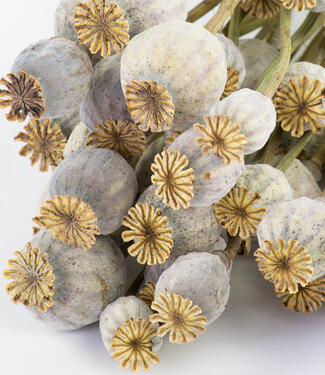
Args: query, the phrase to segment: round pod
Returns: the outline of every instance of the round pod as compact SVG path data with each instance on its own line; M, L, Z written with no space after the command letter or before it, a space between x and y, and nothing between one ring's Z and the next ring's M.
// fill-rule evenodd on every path
M229 117L232 123L238 123L242 126L240 132L246 136L248 141L244 146L244 154L250 154L261 149L265 145L274 129L276 125L276 112L271 99L255 91L248 89L242 89L235 92L217 104L209 114L218 114L230 116Z
M64 149L64 155L65 159L67 157L72 153L78 150L80 150L86 148L86 144L88 140L88 135L91 133L89 129L85 126L83 122L79 122L73 130L70 136Z
M309 10L312 12L316 12L318 13L325 12L325 0L317 0L316 3L316 5L312 8Z
M166 87L173 100L175 111L172 130L185 130L201 119L218 101L224 89L227 77L227 65L226 56L222 46L214 36L205 29L197 25L184 22L169 22L151 28L139 34L130 41L122 56L121 67L121 81L123 89L131 81L154 81Z
M278 50L273 46L264 41L257 39L239 39L239 48L243 56L246 68L246 73L245 78L241 86L247 88L254 89L265 71L272 62L278 55Z
M244 167L244 162L239 163L235 162L229 165L225 165L224 159L212 153L204 154L201 151L201 146L196 145L195 138L200 134L193 129L189 129L179 136L178 136L168 149L170 151L178 150L181 155L186 155L189 161L189 167L193 168L194 172L194 185L193 187L194 197L190 202L190 207L206 207L211 205L225 196L235 184L242 172Z
M98 220L97 224L101 234L110 234L117 230L121 225L123 217L133 205L137 192L137 183L135 174L133 170L126 161L120 155L113 151L106 149L97 149L88 148L74 152L61 162L54 172L51 179L49 191L52 199L55 195L64 196L69 195L80 199L92 208Z
M228 300L230 291L229 278L226 268L219 256L206 253L193 253L195 252L179 257L167 270L162 273L156 285L155 294L155 300L160 293L172 292L180 295L184 298L189 298L194 304L199 306L203 314L208 320L207 324L210 324L219 317L224 310Z
M49 325L62 330L71 330L78 329L99 320L100 315L107 305L125 293L126 285L126 268L124 258L120 250L108 236L98 236L96 244L86 251L80 248L74 248L64 244L60 240L55 240L50 232L43 230L31 239L31 244L38 247L49 256L49 262L52 266L55 277L54 285L55 291L53 298L53 305L44 312L40 312L36 309L28 309L34 316Z
M325 68L319 65L308 62L295 62L290 64L280 85L287 85L290 78L294 78L298 81L302 76L307 76L311 81L317 79L322 83L322 86L325 86Z
M241 186L245 186L249 191L258 193L263 200L255 205L257 206L264 206L267 210L268 213L274 205L283 201L292 200L293 198L293 192L291 187L283 172L266 164L258 164L254 165L246 165L244 171L237 181L235 186L240 189Z
M325 274L325 203L305 197L301 197L287 202L282 202L275 206L264 218L258 226L257 235L260 247L264 247L262 242L268 240L275 242L278 238L286 241L293 240L298 241L299 245L305 247L307 252L311 255L314 270L311 279L312 281Z
M15 60L12 69L15 74L19 70L29 73L38 79L45 96L46 104L46 110L44 117L51 118L60 117L69 114L78 107L90 88L93 70L90 59L85 49L76 43L67 39L59 38L52 38L38 41L28 47L19 54Z
M131 120L126 104L120 81L120 67L121 55L115 55L115 56L104 58L95 66L93 77L92 86L82 102L80 110L80 120L91 130L95 130L94 126L98 123L103 123L107 120Z

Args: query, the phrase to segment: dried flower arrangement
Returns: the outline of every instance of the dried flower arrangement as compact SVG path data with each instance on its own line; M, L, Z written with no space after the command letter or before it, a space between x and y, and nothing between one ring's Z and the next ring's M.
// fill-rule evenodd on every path
M274 285L275 296L282 299L282 305L294 312L310 313L320 308L325 300L325 204L322 179L325 160L325 41L324 26L325 0L237 0L203 1L189 12L186 0L133 1L129 0L61 0L55 19L56 37L36 42L18 54L11 71L0 80L0 107L8 111L5 115L8 121L29 122L14 139L26 143L19 155L30 156L32 166L40 161L39 171L45 172L52 168L48 192L35 219L35 236L9 262L3 276L10 281L6 289L14 303L23 303L35 317L58 329L73 330L98 321L103 342L112 359L119 361L121 368L136 372L141 368L146 371L159 362L158 352L166 335L171 343L189 343L199 338L225 310L230 293L231 270L236 255L252 253L261 274ZM128 284L126 260L130 255L142 266L139 275ZM298 30L291 35L291 13L306 10L306 17ZM194 22L215 8L214 15L203 28ZM272 39L278 32L280 36L279 50L272 47ZM256 29L256 38L246 41L243 36ZM256 44L264 51L262 58L256 54ZM68 123L68 139L60 125Z

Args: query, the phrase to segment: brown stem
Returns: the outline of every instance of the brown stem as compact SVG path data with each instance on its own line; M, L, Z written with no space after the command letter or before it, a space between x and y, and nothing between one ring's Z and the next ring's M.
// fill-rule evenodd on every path
M202 17L207 13L218 5L222 1L220 0L204 0L200 3L188 13L186 21L192 23L196 21Z
M231 267L233 260L237 254L240 249L242 243L242 239L238 236L232 237L234 236L230 237L229 241L225 249L221 251L218 251L214 254L219 256L222 261L225 265L227 270Z
M223 26L227 20L233 13L237 5L241 0L223 0L219 7L217 12L216 13L206 25L205 28L213 34L215 35L216 34L222 30Z

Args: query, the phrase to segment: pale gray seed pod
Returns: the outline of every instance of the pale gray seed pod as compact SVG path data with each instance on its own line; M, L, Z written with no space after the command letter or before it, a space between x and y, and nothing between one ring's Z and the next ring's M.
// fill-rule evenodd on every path
M41 40L29 46L18 55L11 70L16 73L20 70L24 71L32 75L39 80L42 89L46 100L46 111L43 117L50 118L62 117L69 114L77 108L90 88L93 70L91 61L85 49L76 43L66 39L60 38L42 39Z
M56 195L77 197L89 205L93 210L98 220L97 224L101 234L110 234L117 230L121 225L123 217L132 206L137 194L137 183L134 171L122 157L114 151L106 149L99 149L88 148L74 152L61 162L54 172L51 178L49 191L52 199Z
M121 55L116 55L111 57L107 57L101 60L95 67L93 77L92 86L82 102L80 110L80 119L90 130L95 130L94 126L98 123L103 123L107 120L113 120L115 121L124 119L131 121L131 118L127 108L120 81L120 69Z
M275 242L277 238L287 241L291 239L297 241L302 246L306 248L307 253L311 255L314 271L309 281L317 279L325 274L325 203L305 197L301 197L290 201L278 203L264 218L259 225L257 231L257 235L260 247L263 247L263 241L268 240Z
M193 303L201 308L203 314L208 320L207 324L209 325L219 317L224 310L228 300L230 292L229 277L225 266L222 262L219 256L206 253L201 253L194 252L180 257L165 271L161 275L156 285L155 294L155 300L159 294L170 292L178 294L185 298L189 298Z
M283 172L266 164L257 164L253 165L246 165L244 171L237 181L236 186L239 190L243 185L252 192L257 192L261 197L263 201L256 203L255 207L264 206L267 210L268 213L273 206L282 201L291 200L293 199L293 192L291 187Z
M310 11L313 12L319 13L324 12L325 12L325 0L317 0L316 3L315 7L311 8Z
M80 248L74 248L53 238L52 233L42 229L31 241L32 246L38 246L42 253L48 253L49 261L53 268L55 292L53 298L53 305L44 312L40 312L36 309L28 309L36 318L51 326L61 330L75 330L99 320L100 315L108 303L112 302L125 293L126 285L126 269L124 257L112 239L107 236L98 236L95 244L87 252Z
M76 31L74 25L74 15L76 7L79 2L84 2L87 0L62 0L57 8L55 13L54 28L55 35L60 37L69 39L73 41L77 41L78 40Z
M226 54L227 64L228 69L230 67L239 71L239 87L240 87L244 80L246 75L246 69L244 59L242 54L240 50L233 42L233 41L222 34L219 33L215 35L215 36L222 45Z
M125 320L141 318L149 322L149 317L153 313L144 301L134 296L129 296L127 297L121 297L109 304L101 314L99 326L103 343L108 352L111 354L112 352L110 345L118 327L123 326ZM161 347L163 342L159 336L155 336L152 341L153 345L151 350L156 353ZM158 329L158 323L153 325Z
M229 117L232 123L239 123L241 127L240 133L245 135L248 141L244 146L244 154L247 155L259 150L265 145L274 129L276 125L276 112L271 99L256 91L245 88L234 92L216 105L211 111L210 115L218 114L230 116Z
M285 171L285 175L288 181L292 188L293 192L293 197L297 198L305 196L305 197L314 198L320 195L321 191L314 177L310 171L305 167L299 159L295 159L291 164L287 170Z
M171 129L184 131L203 118L218 101L224 90L227 78L227 66L226 55L220 42L207 30L197 25L184 22L169 22L151 28L139 34L130 41L122 56L121 65L121 76L122 88L132 80L139 81L155 81L159 84L165 86L172 97L175 108L174 122Z
M178 150L181 155L186 155L189 161L189 167L193 168L194 172L194 184L193 189L194 197L190 202L190 207L206 207L211 205L225 196L232 188L243 171L244 167L243 157L241 163L234 162L229 165L225 165L224 159L216 155L212 152L204 155L201 151L201 147L196 144L195 140L200 134L192 128L179 135L167 150L172 151Z
M280 85L287 85L290 78L295 78L298 82L302 76L307 76L309 79L311 81L316 79L320 81L323 87L325 86L325 68L319 65L308 62L294 62L289 65L284 77Z
M86 148L86 144L88 140L88 136L91 132L84 124L83 122L79 122L74 129L71 134L64 149L64 156L65 158L69 156L72 153L78 150L84 149Z
M313 162L315 161L309 160L306 160L302 161L302 163L312 174L316 182L321 181L322 177L322 171L318 163Z
M245 62L246 70L246 74L245 79L241 86L247 88L254 89L265 71L272 62L277 56L279 52L275 47L271 45L264 41L257 39L239 39L239 48L241 52Z
M76 126L80 121L79 111L80 113L80 107L76 107L71 113L65 116L53 119L52 121L55 125L56 124L60 125L62 133L68 138Z

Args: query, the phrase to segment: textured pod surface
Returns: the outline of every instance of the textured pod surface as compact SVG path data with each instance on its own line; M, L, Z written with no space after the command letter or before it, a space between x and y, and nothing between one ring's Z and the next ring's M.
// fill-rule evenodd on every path
M267 210L268 213L274 205L283 201L292 200L293 198L293 192L291 187L283 172L266 164L258 164L254 165L246 165L243 173L236 182L236 186L239 190L242 185L252 192L257 192L263 200L255 205L257 206L264 206Z
M275 206L265 217L258 227L257 235L260 247L264 248L263 241L267 240L274 241L278 238L282 239L286 241L290 240L296 240L302 246L306 248L307 253L311 255L314 271L311 280L314 280L325 274L325 206L322 202L305 197L301 197L287 202L283 202Z
M194 188L193 186L194 197L190 202L190 207L206 207L211 205L215 202L219 200L227 194L235 184L238 178L242 172L244 167L244 163L237 163L235 162L230 165L225 165L223 158L217 156L213 153L206 154L202 154L201 147L196 144L195 139L200 134L193 129L189 129L176 138L176 139L168 149L170 151L178 150L182 155L186 155L189 161L189 166L194 169Z
M246 74L244 82L242 83L242 87L246 87L251 89L255 88L259 80L267 68L271 63L278 55L278 50L273 46L269 44L264 41L257 39L240 39L239 42L239 48L241 52L245 62L246 70Z
M58 329L67 330L74 330L97 321L107 304L124 294L126 286L126 268L121 251L109 237L99 236L94 246L87 252L80 248L74 248L63 244L60 240L55 240L50 232L42 230L31 241L32 245L40 247L42 253L47 252L55 277L55 293L53 297L53 306L46 311L41 313L34 309L28 309L35 317Z
M100 330L103 342L105 346L109 353L113 352L109 347L115 334L117 327L122 326L125 320L132 318L135 320L137 318L143 318L147 321L152 312L145 302L134 296L129 296L127 297L121 297L112 303L108 305L102 313L100 317ZM157 336L153 341L153 347L152 349L155 353L159 350L162 344L162 339Z
M232 123L239 123L241 126L241 134L244 134L247 138L248 142L244 146L244 154L250 154L260 149L265 145L276 125L276 112L271 99L255 91L248 89L242 89L235 92L216 105L211 112L211 114L220 114L229 116Z
M312 173L308 170L306 166L305 167L299 159L295 159L289 167L285 172L285 175L292 188L293 192L293 198L297 198L305 196L305 197L314 198L321 195L321 191Z
M185 130L201 119L218 101L224 89L227 76L227 65L226 56L221 44L213 35L200 26L183 22L171 22L156 26L134 37L130 42L122 55L121 68L121 81L123 87L131 81L153 80L166 87L173 99L173 103L176 108L172 130Z
M121 55L115 55L115 56L104 58L95 67L94 72L92 86L82 102L80 110L80 118L89 129L95 130L94 125L98 123L102 123L108 120L119 120L123 119L127 120L131 120L125 101L124 95L122 91L120 80L120 67Z
M325 12L325 0L317 0L315 7L311 8L310 11L315 12Z
M54 28L55 35L60 37L69 39L73 41L77 41L77 34L75 30L74 23L74 14L78 3L87 1L85 0L62 0L57 8L55 13Z
M287 85L290 78L294 78L298 81L304 75L308 77L311 81L317 79L322 83L322 86L325 86L325 68L319 65L308 62L295 62L290 64L282 81L280 85Z
M209 325L218 318L224 310L228 300L230 291L229 278L225 266L218 256L207 253L190 253L177 259L172 266L162 273L157 283L155 293L155 298L161 293L171 292L179 294L184 298L189 298L193 303L201 308L203 316L207 317Z
M239 84L240 86L243 82L245 78L246 74L246 69L244 59L242 54L240 50L233 42L233 41L222 34L216 34L215 36L217 39L222 45L226 54L227 64L228 67L231 67L239 71L240 75L239 76Z
M49 192L52 198L56 195L77 197L89 205L94 211L97 217L101 234L109 234L120 228L123 216L127 214L128 209L133 205L137 192L137 183L135 173L125 160L120 155L113 151L104 149L88 149L76 151L66 158L56 169L51 179Z
M29 46L18 55L11 69L15 72L22 70L29 73L38 78L46 99L46 111L44 117L52 118L64 116L71 113L79 105L90 88L93 70L92 65L86 50L77 44L69 40L61 38L53 38L41 40Z
M64 150L64 157L67 157L72 153L78 150L86 148L86 144L88 139L88 135L90 134L90 130L85 126L83 122L79 122L73 130L68 140Z

